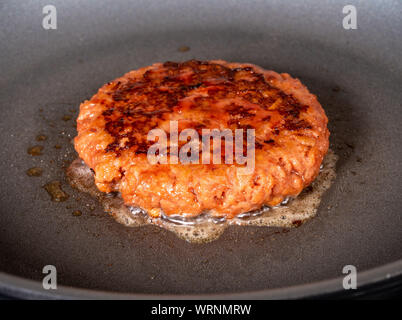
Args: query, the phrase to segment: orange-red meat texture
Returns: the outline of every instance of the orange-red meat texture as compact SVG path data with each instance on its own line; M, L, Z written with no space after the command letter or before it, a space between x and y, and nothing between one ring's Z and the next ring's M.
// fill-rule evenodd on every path
M263 205L276 205L289 196L296 196L315 179L328 148L329 138L326 115L315 95L311 94L301 82L287 75L265 70L252 64L231 63L219 60L213 61L198 61L193 60L181 63L169 62L156 64L127 73L122 77L106 84L89 100L82 103L77 121L78 135L75 139L75 147L79 155L95 173L95 183L102 192L119 191L127 205L143 207L151 215L157 217L163 212L168 215L196 216L207 210L213 215L231 218L240 213L257 209ZM239 174L239 164L151 164L147 157L147 149L155 142L147 141L147 133L154 128L160 128L168 132L171 119L178 121L179 129L191 128L202 134L202 129L255 129L255 170L249 174Z

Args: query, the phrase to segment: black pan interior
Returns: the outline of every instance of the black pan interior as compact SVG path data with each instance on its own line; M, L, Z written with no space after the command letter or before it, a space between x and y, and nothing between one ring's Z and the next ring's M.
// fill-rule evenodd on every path
M402 259L401 196L402 161L401 142L401 73L401 2L393 1L383 5L378 2L360 1L196 1L166 1L53 1L58 13L58 30L44 30L41 24L44 1L2 3L0 12L2 49L0 87L1 126L0 173L0 271L30 279L41 280L43 266L50 264L57 266L59 284L114 292L164 294L234 293L287 287L340 277L344 265L353 264L360 272ZM330 120L331 146L339 156L336 181L323 198L317 217L300 227L288 232L279 229L251 227L229 227L218 241L201 245L186 243L167 231L154 227L130 229L118 224L105 214L95 200L71 189L65 180L64 167L77 156L70 142L76 132L74 127L80 101L90 98L101 85L133 69L159 61L180 61L193 58L249 62L300 78L319 99ZM52 180L59 180L70 197L65 203L53 203L42 186ZM342 26L342 7L347 4L355 4L358 15L358 30L345 30ZM26 150L33 145L44 145L43 156L31 157ZM35 166L45 169L41 177L28 177L24 171ZM38 142L34 139L39 134L47 135L47 141ZM73 210L81 210L83 214L78 217L72 215ZM178 49L186 45L191 49L183 53ZM73 119L64 121L66 115Z

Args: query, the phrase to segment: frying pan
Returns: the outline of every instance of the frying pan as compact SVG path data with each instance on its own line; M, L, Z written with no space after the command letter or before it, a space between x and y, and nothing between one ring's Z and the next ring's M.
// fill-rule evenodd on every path
M119 1L2 1L0 7L1 75L0 79L1 123L0 176L0 292L16 297L79 298L280 298L308 297L342 291L343 266L356 266L358 287L397 279L402 273L401 183L402 179L401 125L402 41L402 4L398 1L199 1L185 0ZM94 199L71 188L65 180L64 167L77 156L70 141L76 135L75 124L79 103L93 95L101 85L131 70L159 61L181 61L194 58L249 62L297 77L317 96L329 118L331 147L339 156L336 181L323 197L317 216L302 226L291 230L257 227L229 227L217 241L204 244L191 244L177 238L174 234L154 226L128 228L117 223L103 211ZM53 203L42 185L54 180L60 181L69 198L66 202ZM57 269L58 290L42 290L44 265L54 265ZM57 10L57 29L43 29L43 6L53 4ZM357 16L357 29L343 29L344 5L355 5ZM29 177L25 171L33 167L43 168L42 177ZM35 145L43 146L42 156L31 156L26 150ZM48 138L43 141L34 140L40 133ZM82 216L72 215L74 210L81 210ZM189 50L178 50L185 45Z

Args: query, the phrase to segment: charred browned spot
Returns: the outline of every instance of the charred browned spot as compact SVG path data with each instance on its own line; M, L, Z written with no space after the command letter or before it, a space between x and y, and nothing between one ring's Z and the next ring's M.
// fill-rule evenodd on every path
M116 108L113 107L109 108L103 111L102 114L104 116L108 117L112 115L114 113L115 109Z
M206 80L211 78L215 78L219 79L220 78L228 80L232 79L233 75L233 70L225 66L215 63L202 62L194 60L189 61L185 62L181 66L190 66L194 72L200 75L202 80Z
M296 227L300 227L298 226L302 225L303 222L300 220L296 220L292 222L292 225Z
M309 122L303 119L297 119L291 118L293 119L287 119L284 124L283 127L288 130L295 131L293 130L310 129L312 128Z
M272 139L268 139L270 140L264 140L264 143L267 144L273 144L276 142Z
M257 175L253 180L254 187L255 186L260 186L260 183L258 182L260 179L259 175L258 177Z
M261 143L257 142L255 142L255 149L262 149L263 147L263 145Z
M255 110L251 109L247 109L244 107L239 105L233 104L228 105L230 106L225 107L225 109L229 115L238 119L254 117L255 115Z
M229 126L235 124L236 124L237 128L238 127L241 125L239 119L232 118L234 119L229 119L227 123Z
M120 146L119 147L119 143L115 142L110 143L106 148L105 151L108 152L116 152L118 151Z
M198 88L202 86L204 84L200 83L196 83L198 84L190 85L189 86L182 88L184 89L193 90Z
M244 71L254 73L253 68L249 67L241 67L232 69L234 72L239 72Z
M201 62L197 60L193 59L191 60L185 61L181 63L178 63L178 68L186 68L186 67L190 68L194 70L197 70L199 65Z
M126 100L126 93L123 91L119 90L115 92L114 92L112 96L113 100L116 101L122 101Z
M238 128L238 129L242 129L244 130L243 133L244 137L246 137L247 131L247 129L255 129L255 127L253 125L249 124L241 124L243 125L239 125Z
M202 135L202 129L208 128L206 127L208 126L204 123L198 123L196 124L195 124L194 128L198 133L198 134Z
M269 86L270 85L265 82L264 76L260 73L256 72L252 67L242 67L238 68L232 69L233 75L233 79L234 81L246 79L246 81L252 82L254 85L263 84L267 86Z
M119 168L119 172L122 178L123 177L125 176L125 170L121 167Z
M300 116L300 112L304 112L309 108L307 107L309 106L300 104L292 95L288 95L283 92L278 93L282 99L282 103L280 105L277 109L278 112L282 115L286 117L290 117L297 118Z
M178 64L179 65L177 62L167 61L163 64L164 67L169 68L176 68L174 69L178 68Z
M261 107L262 105L263 109L268 110L277 100L277 98L273 96L271 96L265 97L265 95L261 102Z
M147 154L149 147L150 146L146 143L139 143L141 144L137 144L137 147L135 151L135 154Z
M278 135L281 129L296 130L304 127L308 128L308 124L301 121L293 121L300 116L300 111L305 111L308 107L300 104L293 96L286 94L268 83L263 75L250 66L237 68L230 68L221 64L195 60L190 60L181 63L169 61L165 62L161 68L150 67L141 77L133 78L128 78L124 81L117 81L110 83L106 91L113 100L101 98L105 108L102 115L105 121L105 130L113 137L113 141L106 148L105 152L115 152L118 157L123 150L132 149L137 154L146 154L149 146L145 139L149 131L158 127L161 122L167 120L169 113L196 108L201 112L206 112L211 119L219 120L219 115L213 112L214 105L222 99L240 98L257 105L266 110L280 98L280 103L276 110L285 118L285 125L273 129L273 134ZM256 115L257 109L253 107L247 107L240 103L233 103L223 109L229 116L227 126L246 130L255 128L251 123ZM182 103L183 99L194 94L192 91L202 88L202 92L207 94L195 98L190 102ZM195 129L200 135L203 128L208 128L208 124L193 124ZM261 121L269 122L272 116L266 115ZM257 142L255 146L258 150L263 148L263 144Z
M225 190L224 192L223 190L220 195L216 195L215 194L214 199L218 204L222 204L225 198L226 194Z
M160 75L160 74L159 70L155 70L151 69L149 70L148 70L143 74L143 78L147 81L152 82L157 81L161 81L162 79Z
M117 102L120 101L128 101L128 95L134 93L139 90L144 88L145 86L144 82L140 81L130 81L126 83L117 82L113 89L112 96L113 100Z
M268 121L266 122L270 121L271 117L272 116L267 116L263 118L262 121Z

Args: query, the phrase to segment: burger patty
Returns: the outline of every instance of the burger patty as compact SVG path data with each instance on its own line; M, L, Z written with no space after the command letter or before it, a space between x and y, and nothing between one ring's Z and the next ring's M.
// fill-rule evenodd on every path
M78 135L75 139L75 147L80 157L95 172L95 183L99 190L107 193L115 191L120 192L125 203L130 206L142 207L151 217L159 217L163 214L193 217L207 211L213 216L231 218L238 214L258 209L263 205L276 206L288 197L295 197L314 180L329 146L328 120L317 98L298 80L287 75L265 70L252 64L231 63L220 60L212 61L201 61L192 60L180 63L173 62L157 63L147 67L132 71L117 79L104 85L91 99L82 103L77 121ZM147 157L147 151L154 142L148 141L147 136L150 130L160 128L169 133L171 120L177 121L179 132L187 128L195 129L201 136L203 129L255 130L255 168L250 174L240 174L238 169L243 165L237 163L225 164L151 163Z

